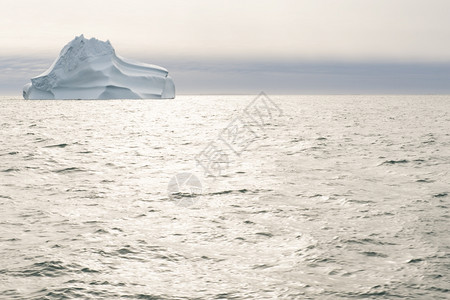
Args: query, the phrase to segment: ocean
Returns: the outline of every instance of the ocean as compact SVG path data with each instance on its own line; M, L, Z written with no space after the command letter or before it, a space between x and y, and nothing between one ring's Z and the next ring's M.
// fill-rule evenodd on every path
M173 100L34 101L0 97L0 299L381 299L449 299L450 285L450 95L350 95L280 96L263 94L244 96L179 96Z

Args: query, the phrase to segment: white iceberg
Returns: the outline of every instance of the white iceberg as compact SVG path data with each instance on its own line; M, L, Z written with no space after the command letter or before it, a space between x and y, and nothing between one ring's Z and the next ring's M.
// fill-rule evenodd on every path
M162 98L166 99L175 97L175 86L166 69L158 66L132 61L118 56L109 41L104 42L94 38L88 39L81 35L70 42L62 49L58 57L46 72L31 79L31 83L26 84L23 89L23 98L28 99L135 99Z

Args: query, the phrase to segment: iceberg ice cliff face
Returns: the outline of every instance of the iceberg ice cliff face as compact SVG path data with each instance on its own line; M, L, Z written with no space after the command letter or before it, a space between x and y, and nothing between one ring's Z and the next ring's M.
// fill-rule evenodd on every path
M57 58L47 71L40 75L31 79L31 83L26 84L23 89L23 98L28 99L124 99L175 98L175 87L172 79L169 75L167 70L159 66L135 62L118 56L109 41L104 42L93 38L87 39L82 35L73 40L64 47Z

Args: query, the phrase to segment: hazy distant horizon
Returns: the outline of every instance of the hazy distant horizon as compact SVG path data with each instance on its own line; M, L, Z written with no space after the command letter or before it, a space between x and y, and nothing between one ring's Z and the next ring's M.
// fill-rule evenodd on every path
M177 95L221 94L225 95L240 94L256 94L263 90L269 94L291 95L300 94L364 94L368 95L385 94L450 94L450 63L428 63L363 62L354 62L330 61L326 62L296 61L252 61L230 60L173 60L165 58L157 59L142 57L128 57L126 57L148 63L158 64L168 69L175 81ZM46 57L40 58L6 57L0 57L0 66L11 71L0 73L0 95L22 96L22 86L29 82L31 78L39 75L50 67L54 59Z

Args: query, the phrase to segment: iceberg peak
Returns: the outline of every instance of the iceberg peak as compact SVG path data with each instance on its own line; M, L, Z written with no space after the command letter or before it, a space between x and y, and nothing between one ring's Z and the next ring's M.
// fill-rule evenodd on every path
M171 98L175 98L175 86L166 69L158 66L131 61L116 55L115 50L109 40L103 41L94 38L86 39L82 33L64 46L57 58L47 71L38 76L31 79L31 83L24 86L23 95L25 99L114 99Z
M84 57L91 56L95 56L110 55L115 53L114 49L109 41L104 42L97 39L96 38L86 39L83 34L82 34L67 44L62 50L60 55L69 55L76 56L80 54Z

